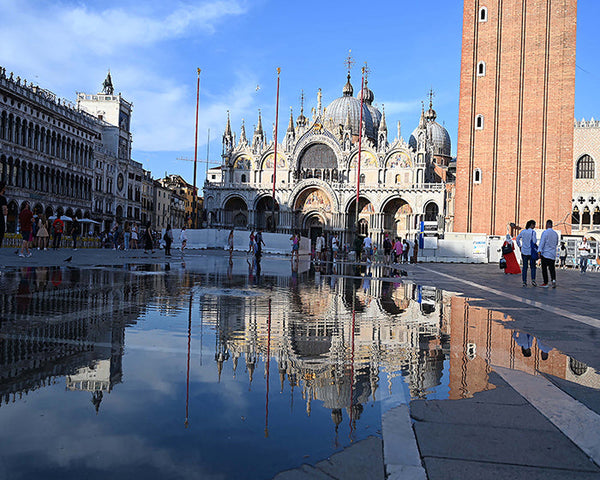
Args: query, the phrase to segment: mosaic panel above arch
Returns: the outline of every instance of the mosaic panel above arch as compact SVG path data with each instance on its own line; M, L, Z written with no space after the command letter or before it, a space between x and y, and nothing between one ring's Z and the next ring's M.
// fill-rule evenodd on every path
M273 169L274 165L274 153L270 153L263 161L262 165L262 169ZM286 158L278 153L277 156L277 167L280 168L287 168L287 163Z
M299 195L295 203L295 209L303 212L316 211L320 211L328 213L332 212L332 202L328 195L322 190L316 188L314 189L308 189Z
M390 156L390 157L387 161L386 166L388 169L399 168L412 168L412 161L408 153L404 152L396 152Z
M250 170L252 167L252 160L249 156L245 155L241 155L235 159L233 167L235 169L241 169Z
M378 164L376 156L372 153L368 151L362 150L361 153L361 168L377 168ZM350 168L356 168L357 164L358 154L355 154L350 163Z

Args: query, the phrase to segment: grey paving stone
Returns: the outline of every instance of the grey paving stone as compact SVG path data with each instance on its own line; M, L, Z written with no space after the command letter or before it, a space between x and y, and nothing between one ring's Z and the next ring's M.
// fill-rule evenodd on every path
M399 465L387 466L386 464L386 471L387 475L386 480L427 480L427 475L425 470L422 466L418 467L406 465Z
M547 374L542 375L562 390L570 395L600 415L600 395L597 389L584 386Z
M592 480L600 478L600 473L586 472L570 470L564 470L493 463L487 463L445 459L426 457L424 460L429 480L447 480L451 479L470 480L585 480Z
M533 407L529 405L509 405L475 402L470 399L455 401L415 401L410 403L411 417L415 420L427 422L447 423L469 425L477 425L489 427L522 428L526 425L529 430L553 431L557 429Z
M332 480L332 477L318 469L309 465L303 465L299 468L285 471L278 474L272 480Z
M527 429L527 424L522 429L489 427L480 425L463 425L421 422L415 422L414 428L422 457L439 457L464 460L501 463L529 466L547 467L588 471L600 471L582 452L563 435L558 432L535 431Z
M332 477L341 480L363 480L367 479L380 480L385 479L383 455L383 443L382 439L374 437L370 437L345 449L341 452L335 454L327 460L321 461L314 466Z
M382 419L382 429L384 445L384 459L386 465L422 467L421 460L417 446L407 405L401 405L386 412Z

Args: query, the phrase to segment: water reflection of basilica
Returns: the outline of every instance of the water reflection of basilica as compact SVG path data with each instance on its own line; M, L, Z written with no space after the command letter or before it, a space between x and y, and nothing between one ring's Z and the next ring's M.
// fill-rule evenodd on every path
M0 405L17 401L30 392L59 382L61 377L66 377L66 388L73 391L87 391L92 393L92 402L97 412L104 394L110 392L114 386L122 381L122 358L125 340L125 329L135 323L153 299L163 314L183 309L183 298L179 293L188 291L189 282L185 279L177 281L166 275L146 275L153 272L136 272L136 267L121 269L102 268L85 270L61 267L29 267L5 272L0 281Z
M446 356L450 353L447 331L448 305L440 291L409 284L395 284L341 277L322 277L317 276L316 282L291 283L286 291L265 292L262 296L218 297L203 302L203 317L213 319L218 333L215 357L220 375L224 363L230 361L235 375L242 363L251 385L259 359L267 368L267 358L277 361L272 371L264 373L279 376L282 392L287 382L291 389L300 388L309 415L314 400L319 400L329 410L336 425L341 421L343 409L352 420L358 419L365 403L378 398L378 389L383 388L391 395L393 378L403 377L413 398L424 397L440 384Z

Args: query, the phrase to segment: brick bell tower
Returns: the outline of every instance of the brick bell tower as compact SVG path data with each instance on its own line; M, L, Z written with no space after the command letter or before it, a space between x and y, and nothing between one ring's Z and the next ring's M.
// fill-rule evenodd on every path
M574 118L576 27L577 0L464 0L463 28L456 183L455 231L505 235L510 222L522 227L530 219L536 220L538 227L543 228L546 219L553 219L556 228L567 233L572 197L572 162Z

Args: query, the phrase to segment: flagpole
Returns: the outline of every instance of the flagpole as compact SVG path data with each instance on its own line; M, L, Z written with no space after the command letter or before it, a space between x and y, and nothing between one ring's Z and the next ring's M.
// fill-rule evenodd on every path
M277 82L276 105L275 132L274 135L274 161L273 178L272 201L272 218L271 216L272 224L272 231L275 231L276 227L275 222L275 191L276 185L277 163L277 145L278 123L279 94L280 80L280 72L281 70L278 66L277 71Z
M365 67L363 65L362 70L361 90L360 101L360 113L359 136L359 141L357 174L356 185L356 197L355 220L355 225L356 235L359 236L359 229L358 225L359 219L359 207L360 185L361 152L362 148L362 141L363 109L364 81Z
M197 192L196 185L197 163L198 141L198 123L199 101L200 77L201 69L197 67L197 94L195 128L195 139L194 158L193 181L193 196L192 203L193 219L193 223L192 227L197 229Z

